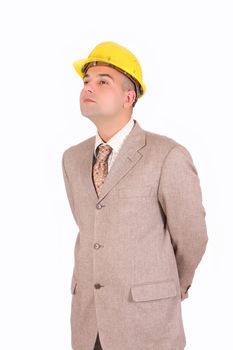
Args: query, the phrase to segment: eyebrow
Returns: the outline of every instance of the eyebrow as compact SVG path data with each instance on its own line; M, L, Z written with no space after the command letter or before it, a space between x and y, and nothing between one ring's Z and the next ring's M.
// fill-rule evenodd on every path
M108 77L114 81L113 77L110 75L106 73L100 73L98 74L97 75L97 76L104 77ZM90 76L88 73L84 75L83 79L87 77L91 77Z

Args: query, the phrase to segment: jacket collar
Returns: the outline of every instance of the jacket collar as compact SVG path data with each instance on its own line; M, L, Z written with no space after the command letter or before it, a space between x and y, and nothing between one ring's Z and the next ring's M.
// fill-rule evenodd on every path
M85 189L89 194L95 201L101 202L111 190L121 179L124 176L130 171L140 159L143 155L139 151L146 143L145 130L142 129L136 119L135 124L125 140L108 174L102 187L101 192L99 198L96 192L92 177L92 172L94 152L95 142L95 136L91 137L88 141L84 160L83 165L81 171L83 178Z

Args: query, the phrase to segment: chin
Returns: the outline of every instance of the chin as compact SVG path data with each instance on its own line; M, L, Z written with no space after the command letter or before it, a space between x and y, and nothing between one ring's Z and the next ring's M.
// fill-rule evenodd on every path
M94 113L91 113L90 109L83 107L85 108L80 108L81 114L86 117L92 117L90 116Z
M80 108L81 114L86 117L90 119L94 119L98 118L99 114L97 111L91 110L91 108L87 108L83 107L85 108Z
M94 115L94 114L83 111L81 111L81 114L85 117L89 119L94 122L94 121L98 119L97 116Z

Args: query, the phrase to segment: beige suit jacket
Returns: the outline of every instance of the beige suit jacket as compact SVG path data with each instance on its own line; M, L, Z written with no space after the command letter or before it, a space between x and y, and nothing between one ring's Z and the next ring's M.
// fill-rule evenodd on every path
M78 227L78 232L74 250L74 266L71 285L72 297L70 322L71 320L72 346L73 350L93 350L98 331L103 350L183 350L186 343L181 311L181 301L188 297L188 290L192 282L195 270L205 251L208 240L199 178L191 156L187 149L168 137L143 130L135 120L135 125L124 142L115 161L106 178L99 199L96 193L92 178L92 167L95 136L65 150L62 157L62 166L67 195L73 215Z

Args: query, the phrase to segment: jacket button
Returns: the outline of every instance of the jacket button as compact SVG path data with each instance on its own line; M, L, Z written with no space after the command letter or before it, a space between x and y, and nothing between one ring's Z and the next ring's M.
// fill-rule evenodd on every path
M99 243L95 243L94 246L95 249L99 249L100 248L100 244Z
M97 209L101 209L102 207L103 206L99 203L97 203L96 206Z
M94 285L95 289L99 289L103 286L102 285L98 283Z

